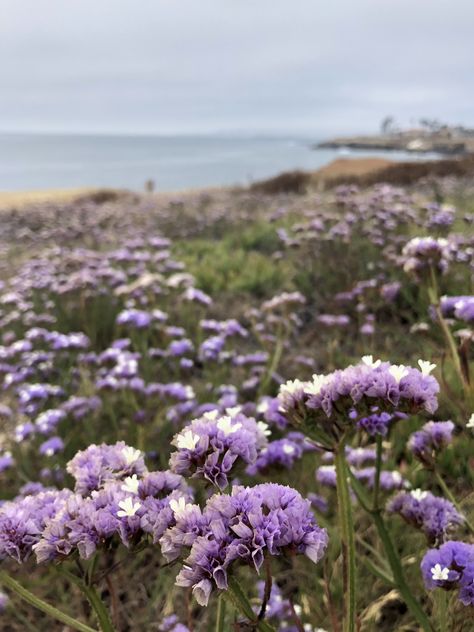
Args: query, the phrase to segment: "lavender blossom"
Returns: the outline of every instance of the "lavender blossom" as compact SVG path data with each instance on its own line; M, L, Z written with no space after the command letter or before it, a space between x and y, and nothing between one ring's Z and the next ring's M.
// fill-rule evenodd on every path
M252 488L234 487L231 495L215 495L209 499L202 514L193 505L181 508L175 527L165 534L163 540L173 540L173 534L179 534L178 542L182 543L189 532L188 547L192 546L175 583L180 586L192 587L194 596L200 605L207 605L210 596L215 587L224 591L227 587L227 578L231 565L236 561L253 566L258 572L266 554L273 555L303 553L316 563L323 557L328 540L326 531L318 526L310 510L310 502L306 501L293 489L270 483L266 483ZM193 524L198 526L190 532L179 528L182 520L188 530ZM188 513L196 516L191 522Z
M430 544L440 543L445 541L447 535L456 527L464 522L464 518L457 510L451 502L443 498L437 497L429 492L417 489L410 492L401 492L388 502L387 509L390 513L398 513L409 524L423 531Z
M458 589L458 599L465 606L474 606L474 545L458 541L447 541L438 548L427 551L420 565L424 582L427 589L441 588L448 591Z
M365 356L360 364L351 366L327 375L314 375L311 382L290 381L280 387L279 398L281 410L293 424L300 425L317 440L323 437L323 442L332 442L341 425L353 424L354 419L367 417L374 409L391 414L403 412L412 413L425 409L429 413L436 411L439 385L434 377L430 375L435 365L419 360L420 370L401 365L392 365L388 362L374 361L372 356Z
M249 465L256 461L258 451L266 446L266 425L245 416L237 410L227 409L225 415L219 415L218 411L211 411L194 420L181 432L173 439L172 443L178 450L171 455L170 462L170 469L179 474L196 478L204 478L220 489L225 489L228 484L228 477L239 460Z
M142 453L120 441L113 445L102 444L98 445L92 444L86 450L78 452L67 465L67 472L72 475L76 482L75 487L76 492L83 494L100 489L105 483L116 480L120 480L134 474L143 475L146 471Z
M433 465L437 454L439 452L452 442L452 434L455 426L452 421L437 422L433 421L429 421L418 431L412 434L408 443L408 447L412 452L416 458L426 465Z

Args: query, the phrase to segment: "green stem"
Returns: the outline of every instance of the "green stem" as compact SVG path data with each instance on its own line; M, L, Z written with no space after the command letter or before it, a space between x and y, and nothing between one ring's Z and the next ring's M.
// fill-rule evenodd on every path
M221 595L218 600L217 618L216 621L215 632L225 632L225 624L226 606L226 602L223 596Z
M383 519L379 511L374 511L372 516L386 553L392 572L394 579L401 594L408 608L419 624L425 632L433 632L433 629L427 616L414 596L410 588L406 583L400 558L399 557Z
M356 574L355 551L355 538L354 533L351 502L347 477L348 476L345 455L345 446L343 441L337 447L334 455L336 471L337 493L339 508L339 520L341 535L341 539L343 562L343 570L345 601L345 605L344 632L355 632L356 628Z
M0 571L0 583L15 593L23 600L54 619L63 623L71 628L80 632L97 632L96 630L84 624L45 602L26 589L4 571Z
M442 589L434 590L435 613L436 619L439 623L439 632L449 632L448 623L448 593Z
M79 587L89 602L98 620L101 632L115 632L108 612L95 587L67 570L61 567L60 572L72 582ZM89 569L92 574L95 566L95 560L93 560Z
M95 613L99 623L100 629L103 632L114 632L114 627L112 623L108 612L103 602L94 586L89 586L85 584L81 587Z
M284 337L280 331L278 335L274 353L270 364L268 368L264 378L259 389L259 394L265 395L273 374L277 369L279 365L281 358L283 350Z
M436 276L433 266L430 266L431 282L431 286L429 289L429 297L434 306L437 318L446 341L454 364L455 369L463 387L467 392L469 389L469 385L466 381L462 368L460 359L456 344L451 331L448 326L444 318L440 307L438 287Z
M228 599L233 603L234 607L250 621L254 628L260 632L275 632L274 628L269 624L262 620L258 620L257 616L253 610L251 604L235 578L229 578L228 583L228 590L222 593L222 596Z
M453 504L461 515L463 515L465 523L471 533L474 533L474 529L468 520L459 504L448 486L443 479L439 472L436 469L435 472L436 480L444 493Z
M373 494L373 507L374 511L378 510L379 495L380 489L380 480L382 460L382 436L377 434L376 445L376 455L375 472L375 476Z

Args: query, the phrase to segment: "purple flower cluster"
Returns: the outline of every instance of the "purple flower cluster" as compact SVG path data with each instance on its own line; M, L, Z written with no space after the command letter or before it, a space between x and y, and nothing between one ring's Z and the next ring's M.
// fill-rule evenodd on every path
M373 413L360 419L357 423L357 428L364 431L369 435L373 437L379 435L383 437L387 435L390 425L394 418L394 416L386 412L382 412L380 413Z
M87 450L78 453L69 464L68 470L76 479L76 493L69 490L48 490L33 484L23 487L18 498L3 504L0 510L0 557L11 557L20 563L26 561L34 550L38 563L63 559L75 552L86 560L101 546L117 535L126 547L148 534L155 545L167 528L174 524L173 506L192 501L192 494L182 477L171 472L147 472L140 452L120 442L113 446L90 446Z
M55 491L40 492L34 495L20 496L16 500L5 502L0 509L0 558L11 557L19 563L25 562L31 556L34 547L39 541L42 533L48 523L48 521L63 510L67 502L73 495L70 490Z
M305 437L300 433L294 432L289 434L284 438L269 442L267 446L261 449L255 462L247 467L246 472L251 475L263 474L272 468L278 468L291 470L295 462L301 458L305 451L315 449L309 443L305 442Z
M378 411L387 413L404 412L414 413L423 410L432 413L437 407L438 382L429 374L435 366L423 361L419 362L421 370L401 365L394 365L378 360L374 362L371 356L365 356L360 364L350 366L327 375L314 375L311 382L290 381L280 387L279 398L281 411L285 413L291 422L297 425L303 424L307 432L323 430L329 442L338 428L337 424L347 424L360 417L365 417L372 412L375 406Z
M439 588L449 591L457 589L459 601L466 606L474 606L474 544L470 544L459 541L447 541L437 549L431 549L425 554L421 563L422 574L426 588L431 589Z
M76 550L81 558L89 559L99 547L107 543L116 533L124 545L128 547L146 534L150 535L155 545L167 528L174 523L172 507L173 502L189 501L192 497L182 478L169 472L149 472L140 479L136 475L128 476L122 481L107 482L102 488L85 497L78 494L72 495L66 502L62 510L47 522L39 540L33 547L38 563L65 558Z
M401 492L388 502L387 509L391 513L397 513L408 523L422 531L430 544L441 543L452 530L464 522L464 518L450 501L436 496L429 492L417 489L409 492Z
M134 448L126 445L122 440L114 445L103 444L99 445L92 444L87 449L77 453L67 466L67 471L75 480L75 491L81 494L85 494L103 487L105 483L123 479L128 476L145 474L146 469L142 453Z
M452 421L444 421L437 422L433 421L429 421L418 431L412 434L408 442L408 447L416 458L424 464L429 466L434 463L437 453L439 452L452 442L452 434L455 426Z
M464 296L443 296L440 300L440 306L443 316L458 319L470 323L474 322L474 296L470 295Z
M226 488L229 483L229 476L233 468L241 461L248 465L255 463L259 451L267 445L266 432L267 425L262 422L257 422L241 413L239 409L227 409L226 414L222 415L216 410L209 411L199 418L195 419L187 426L173 439L172 444L178 449L170 456L170 469L174 472L186 476L205 479L221 490Z
M236 561L253 566L258 572L262 565L265 555L304 554L316 563L323 557L328 541L327 532L318 526L310 510L310 504L291 488L271 483L266 483L249 488L234 487L231 495L214 495L207 502L203 512L198 506L182 504L175 509L176 524L166 531L160 541L163 554L170 561L180 556L186 556L176 581L179 586L192 587L194 595L199 604L206 606L213 589L226 589L230 567Z
M452 258L450 244L445 238L421 237L415 237L406 243L402 251L403 265L405 272L412 273L419 277L423 273L430 270L431 267L441 273L445 273Z

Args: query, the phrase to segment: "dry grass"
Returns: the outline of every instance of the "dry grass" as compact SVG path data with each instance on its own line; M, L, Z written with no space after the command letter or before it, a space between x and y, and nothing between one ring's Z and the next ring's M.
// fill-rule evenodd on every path
M375 158L339 158L332 161L317 171L314 175L319 179L325 180L339 177L354 176L359 176L371 174L389 166L394 164L394 161L386 159L373 157Z
M96 189L83 187L85 188L65 189L49 189L34 191L4 192L0 190L0 209L16 207L20 207L36 203L53 202L65 203L74 201L76 198L94 193Z

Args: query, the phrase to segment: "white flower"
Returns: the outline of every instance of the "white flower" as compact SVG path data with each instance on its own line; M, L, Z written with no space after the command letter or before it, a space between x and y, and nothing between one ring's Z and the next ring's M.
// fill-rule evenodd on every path
M427 376L436 368L436 364L432 364L428 361L425 361L420 359L419 361L418 359L418 364L420 367L421 372L423 376Z
M186 399L190 400L195 398L195 393L192 387L188 385L187 385L184 390Z
M132 474L134 475L124 478L124 482L121 488L123 491L135 494L138 493L139 484L140 482L136 474Z
M413 498L418 501L422 501L426 497L428 493L427 492L420 489L415 489L410 492L410 493Z
M260 422L257 422L257 426L261 434L266 437L271 435L271 431L267 423L262 421L258 421Z
M362 357L362 363L369 367L373 368L377 368L381 363L380 359L374 361L372 355L366 355Z
M258 404L257 408L257 412L261 414L263 414L267 412L269 408L269 405L268 400L264 400Z
M227 414L232 417L240 413L241 411L241 406L233 406L235 407L230 407L225 410L226 414Z
M474 412L470 417L466 425L467 429L468 428L474 429Z
M439 563L430 569L430 571L432 575L432 579L435 581L445 581L449 579L449 568L445 567L441 567Z
M284 384L280 385L278 397L282 410L286 411L293 406L295 398L298 399L303 396L306 384L297 379L292 381L288 381Z
M217 427L225 436L229 436L229 435L234 433L239 430L243 425L240 423L233 424L231 417L227 416L222 416L217 422Z
M177 499L170 499L169 505L174 514L176 518L181 518L184 516L188 509L194 506L190 503L187 503L185 497L180 497Z
M179 434L175 438L175 444L178 449L186 449L193 450L196 446L200 439L201 438L190 430L185 430Z
M283 452L288 455L293 454L295 451L295 447L289 444L284 444L283 447Z
M397 471L393 471L391 472L390 472L392 480L395 485L399 485L402 481L402 477L400 473Z
M135 504L132 497L128 497L124 500L119 502L118 504L121 510L117 512L117 516L122 518L123 517L133 517L140 508L141 504L137 502Z
M389 369L389 373L393 376L397 383L401 383L400 382L408 373L408 368L403 365L392 365Z
M305 393L312 395L318 395L321 390L323 386L328 380L328 376L321 374L313 374L312 381L305 384Z
M208 411L203 414L203 416L206 420L211 421L213 421L218 418L219 412L216 408L215 410Z
M122 449L122 454L125 460L127 465L131 465L137 461L141 456L141 451L129 446L127 446Z

